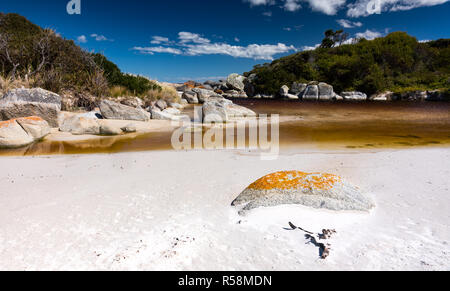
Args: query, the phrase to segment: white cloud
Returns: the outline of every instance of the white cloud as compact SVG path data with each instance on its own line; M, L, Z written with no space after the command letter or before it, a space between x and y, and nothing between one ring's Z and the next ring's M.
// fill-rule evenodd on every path
M354 22L344 19L338 19L337 22L340 25L345 28L349 28L360 27L363 25L361 22Z
M175 48L165 47L160 46L158 47L134 47L133 50L137 51L143 54L147 54L152 55L155 53L167 53L172 54L179 55L183 53L181 50Z
M189 32L179 32L179 37L180 43L184 44L191 43L201 44L210 43L210 40L205 38L203 38L198 34L193 33Z
M244 2L246 2L250 3L251 6L269 5L273 5L274 4L274 0L244 0Z
M109 39L103 35L93 34L89 35L97 41L114 41L110 39Z
M263 16L270 17L272 17L273 13L272 15L272 11L265 11L267 12L263 12Z
M82 36L77 37L77 42L80 43L87 43L87 39L85 35L80 35Z
M226 55L234 57L257 59L258 60L273 60L276 54L285 53L292 51L296 51L295 47L280 43L276 45L260 44L253 44L246 46L236 46L225 43L214 43L207 39L202 37L198 34L189 32L180 32L178 35L179 43L169 42L166 45L168 46L144 47L135 47L131 49L143 54L168 53L179 55L183 54L184 55L194 56L203 55ZM237 38L234 38L236 42L241 41Z
M235 42L240 42L240 39L236 37L234 39Z
M238 58L249 58L257 60L273 60L276 54L284 53L292 51L296 51L295 46L288 46L284 44L280 43L276 45L265 45L253 44L246 46L234 46L224 43L209 43L211 44L190 45L186 50L186 54L191 56L204 55L227 55Z
M335 15L340 8L346 3L346 0L302 0L308 2L314 12L315 11L321 12L328 15Z
M300 0L285 0L284 7L285 10L287 11L294 12L299 10L300 8L301 10L301 5L299 4Z
M171 42L169 40L169 38L160 36L153 36L152 39L151 43L154 44L158 44L167 43Z
M356 17L367 16L373 14L379 14L383 12L397 11L402 10L408 10L420 7L426 6L430 6L439 5L448 2L449 0L358 0L354 3L348 5L348 9L347 14L350 17Z
M301 50L304 51L313 50L319 47L320 45L321 44L317 44L313 46L303 46Z
M361 33L357 33L355 34L356 38L364 38L368 40L371 40L382 36L382 33L375 31L367 29L366 31Z

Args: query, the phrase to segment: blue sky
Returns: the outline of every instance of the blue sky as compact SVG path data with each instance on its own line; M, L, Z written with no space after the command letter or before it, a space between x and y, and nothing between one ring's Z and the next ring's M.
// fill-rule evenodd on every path
M314 46L322 40L324 31L330 28L337 29L343 28L353 37L373 38L394 31L405 31L421 40L430 40L450 37L450 0L197 0L186 1L160 0L147 1L137 0L81 0L81 15L69 15L66 11L67 0L1 0L0 11L19 13L40 26L54 29L65 38L73 39L86 50L103 53L125 72L144 75L161 81L180 82L189 79L202 80L220 78L234 72L241 73L249 70L255 65ZM376 1L377 5L367 5Z

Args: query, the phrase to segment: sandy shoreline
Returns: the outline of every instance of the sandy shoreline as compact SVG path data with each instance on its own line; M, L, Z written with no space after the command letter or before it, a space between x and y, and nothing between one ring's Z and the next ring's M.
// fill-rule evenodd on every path
M0 178L0 270L143 270L450 270L450 168L450 148L373 152L299 152L281 156L276 161L261 161L259 156L235 151L202 151L184 152L164 151L75 156L29 157L4 157L0 159L3 170ZM377 208L371 213L338 213L314 210L299 206L283 206L257 210L245 217L239 217L229 203L254 180L274 171L292 169L314 172L318 171L337 174L358 185L376 200ZM319 260L317 248L306 243L302 233L284 230L289 221L314 231L319 231L323 228L335 228L339 233L332 241L332 254L326 261Z

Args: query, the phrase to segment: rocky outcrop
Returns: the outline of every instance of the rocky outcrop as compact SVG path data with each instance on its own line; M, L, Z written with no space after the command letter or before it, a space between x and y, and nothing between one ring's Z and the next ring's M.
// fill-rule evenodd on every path
M255 112L247 108L235 104L231 101L224 98L210 98L203 106L203 119L204 123L209 123L213 122L218 123L224 123L229 122L233 118L252 117L257 116Z
M21 88L23 89L14 89L5 94L0 100L0 120L7 120L30 116L37 116L47 121L50 126L54 127L58 127L58 114L61 110L61 97L54 93L41 89L42 88L27 89Z
M335 100L336 93L335 95L334 91L333 86L330 85L322 82L318 84L319 92L319 100L324 101L328 101Z
M103 117L107 119L126 120L142 121L146 121L150 120L150 114L144 110L139 108L135 108L107 100L103 100L100 104L100 111Z
M218 94L211 90L204 89L200 88L195 88L191 90L198 95L197 96L199 103L204 103L211 97L220 97Z
M84 117L77 114L69 117L62 121L60 128L60 132L66 132L70 133L74 135L98 135L101 133L100 129L100 125L97 119L90 118Z
M302 99L306 101L317 101L319 98L319 89L318 85L308 85L303 95Z
M39 117L24 117L26 118L21 118L0 122L0 148L18 148L26 146L45 137L45 136L49 134L51 129L48 122Z
M226 81L227 86L232 89L242 92L243 92L245 88L245 84L244 82L246 78L243 76L234 73L229 75Z
M287 96L289 93L289 87L287 85L283 85L280 89L279 95L280 94L282 96Z
M225 99L215 98L210 100L209 100L203 104L203 122L206 123L224 123L228 122L229 118L227 111L227 107L233 103L226 102L229 101Z
M198 98L196 93L192 91L187 91L183 93L182 98L186 100L190 104L198 104L199 102Z
M344 100L349 101L365 101L367 100L367 96L365 93L353 91L354 92L342 92L341 94L344 99Z
M155 106L162 110L164 110L169 107L168 106L167 102L161 99L159 100L157 100L155 104Z
M152 119L157 120L179 121L181 121L184 116L182 116L175 114L176 112L170 110L166 110L162 111L157 109L153 109L151 112Z
M292 85L292 86L289 91L289 93L294 95L301 96L302 96L307 87L307 84L294 82Z
M98 120L100 135L113 136L114 136L122 134L123 130L118 125L114 124L113 124L111 120Z
M119 102L121 103L121 104L132 107L142 109L142 108L144 105L144 103L142 99L138 97L134 97L130 98L125 98Z
M332 174L318 173L310 174L297 171L290 171L288 172L279 172L268 175L258 180L252 184L235 199L232 204L233 206L246 205L239 213L243 214L252 209L260 207L267 207L288 204L298 204L318 209L322 208L337 211L351 210L358 211L368 211L374 207L374 204L369 197L363 194L359 188L352 185L340 177Z

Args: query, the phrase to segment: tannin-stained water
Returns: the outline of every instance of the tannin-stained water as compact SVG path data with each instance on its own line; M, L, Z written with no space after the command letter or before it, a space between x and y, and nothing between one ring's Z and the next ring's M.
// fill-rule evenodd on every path
M233 101L237 104L245 106L255 111L259 114L278 114L282 117L280 127L280 145L282 149L367 149L406 148L429 146L450 146L450 103L442 102L376 102L348 103L344 102L324 103L272 100L260 100L240 99ZM7 150L0 150L0 155L40 155L110 153L153 150L172 150L171 138L173 132L158 132L148 134L107 137L82 141L43 141L21 149ZM186 113L192 114L193 108L189 107Z

